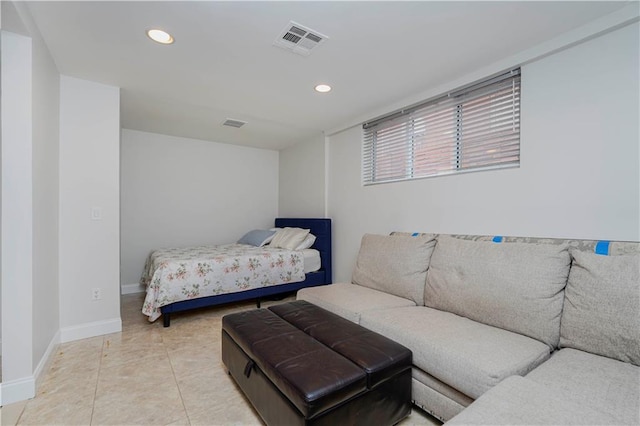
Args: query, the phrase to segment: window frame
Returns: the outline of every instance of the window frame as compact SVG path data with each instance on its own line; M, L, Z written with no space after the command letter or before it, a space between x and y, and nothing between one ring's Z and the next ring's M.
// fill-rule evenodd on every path
M516 68L466 86L370 121L363 124L362 167L362 182L364 186L462 173L518 167L520 163L520 114L521 80L520 68ZM450 108L452 123L448 124L447 114ZM447 164L450 156L452 164ZM511 111L507 110L511 102Z

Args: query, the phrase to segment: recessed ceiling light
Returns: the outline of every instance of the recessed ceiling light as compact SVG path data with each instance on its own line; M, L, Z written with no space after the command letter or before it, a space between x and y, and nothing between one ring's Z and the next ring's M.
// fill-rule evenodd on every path
M314 88L317 92L324 93L328 92L332 90L331 86L324 84L320 84L316 86Z
M156 29L151 29L147 31L147 36L157 43L166 44L171 44L174 42L174 38L168 33L162 30Z

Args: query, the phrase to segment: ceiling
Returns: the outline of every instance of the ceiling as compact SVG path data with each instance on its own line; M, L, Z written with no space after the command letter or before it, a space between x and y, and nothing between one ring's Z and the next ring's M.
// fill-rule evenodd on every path
M353 2L181 1L177 2L89 1L55 2L27 2L28 8L48 47L61 74L121 87L121 122L123 128L271 149L280 149L344 125L417 93L436 87L549 40L626 6L629 2L483 2L473 1ZM301 56L272 44L291 20L330 37L307 56ZM162 28L174 35L175 43L166 47L150 41L144 32L151 28ZM246 125L238 129L221 125L226 118L247 121ZM312 90L317 83L329 83L334 89L324 95Z

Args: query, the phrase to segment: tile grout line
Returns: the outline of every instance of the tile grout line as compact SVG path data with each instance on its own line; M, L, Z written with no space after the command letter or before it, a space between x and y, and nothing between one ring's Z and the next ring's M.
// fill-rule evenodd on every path
M104 346L106 343L106 338L107 337L103 336L103 341L100 349L100 353L98 369L94 393L92 404L92 408L90 422L89 424L92 425L93 423L93 419L95 410L95 406L97 394L98 386L99 383L102 364L103 359L104 355Z
M164 341L164 338L162 338L162 343L168 360L171 368L175 383L179 393L181 402L183 406L183 409L189 425L191 425L191 420L185 404L183 394L182 396L182 391L178 382L177 378L172 361L167 348Z
M24 404L19 415L18 416L15 422L15 425L19 425L20 424L20 420L24 413L28 402ZM35 396L34 397L35 399Z

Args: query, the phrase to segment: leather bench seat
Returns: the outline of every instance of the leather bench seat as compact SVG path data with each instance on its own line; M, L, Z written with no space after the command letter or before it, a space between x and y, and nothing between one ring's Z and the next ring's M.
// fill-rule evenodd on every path
M367 387L372 388L390 376L412 365L412 353L408 349L389 339L308 302L304 301L295 302L277 305L269 308L270 310L323 344L350 360L362 369L367 374Z
M353 424L393 424L409 414L411 406L411 352L403 346L305 301L296 301L275 306L268 309L260 309L226 315L222 324L222 358L227 369L267 424L331 424L337 421Z
M358 367L267 309L260 309L223 317L223 328L282 393L308 418L329 407L333 406L366 389L366 374ZM244 374L252 374L248 370Z

